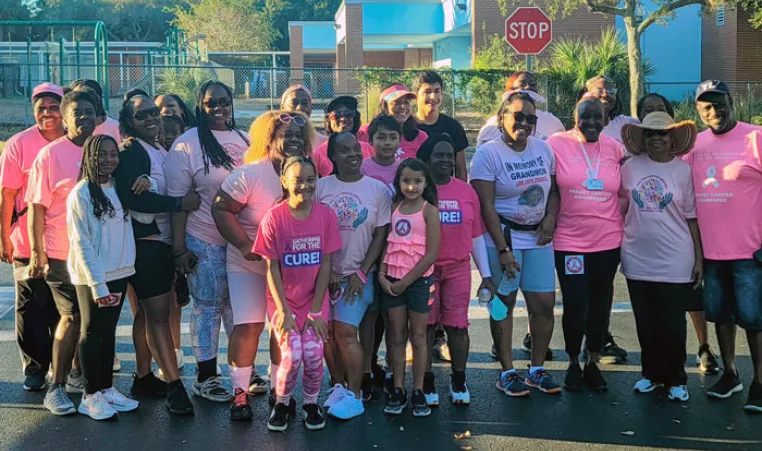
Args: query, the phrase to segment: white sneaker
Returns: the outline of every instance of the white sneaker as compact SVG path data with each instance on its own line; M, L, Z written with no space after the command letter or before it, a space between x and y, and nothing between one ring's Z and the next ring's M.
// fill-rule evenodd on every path
M668 399L673 401L684 402L689 400L689 396L686 384L677 386L670 387L668 395Z
M348 420L363 414L365 409L361 398L357 398L353 392L345 390L343 397L329 408L327 413L341 420Z
M139 407L139 402L126 397L113 387L111 387L101 392L107 401L112 407L112 408L118 412L130 412L135 410Z
M345 397L348 392L345 387L341 384L336 384L330 389L330 393L328 399L324 402L323 407L327 409L338 403Z
M183 368L184 366L184 353L182 348L177 348L176 347L175 352L177 363L178 370Z
M121 371L121 364L119 359L115 357L112 366L112 370L113 372L117 372Z
M464 392L455 392L453 389L452 383L450 386L450 393L453 404L458 405L466 405L470 404L470 394L466 384L464 384L465 390Z
M192 387L194 395L199 396L210 401L217 402L227 402L232 399L232 395L223 387L218 378L212 377L202 383L194 382Z
M639 380L639 381L634 384L633 390L638 393L649 393L654 391L659 385L653 383L651 380L644 377Z
M429 406L438 406L440 401L438 392L434 391L433 393L424 393L425 398L426 400L426 404Z
M66 392L72 394L85 392L85 386L86 382L85 378L83 374L80 370L71 370L67 378L66 385Z
M54 415L61 416L73 414L77 411L72 401L70 400L63 387L58 387L57 389L47 392L44 399L44 406Z
M97 392L91 395L84 395L78 409L79 413L90 417L95 420L106 420L114 417L118 415L118 413L109 403L102 392Z

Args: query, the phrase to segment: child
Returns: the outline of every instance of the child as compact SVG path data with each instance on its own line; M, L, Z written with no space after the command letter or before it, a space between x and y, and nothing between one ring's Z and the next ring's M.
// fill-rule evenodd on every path
M332 254L342 247L337 215L328 207L312 200L318 172L311 160L300 156L293 156L283 161L281 169L281 180L285 200L268 211L260 224L253 251L267 261L267 276L269 289L267 293L268 313L278 340L282 356L276 379L276 403L267 422L270 431L284 431L288 428L289 406L300 366L304 363L303 386L304 425L310 430L319 430L325 426L324 417L317 400L323 376L323 343L327 340L328 332L323 312L329 313L329 299L327 293L330 275Z
M414 388L412 399L414 417L430 416L431 410L422 391L427 361L427 326L429 313L433 298L434 286L432 278L433 265L437 257L441 233L437 197L437 190L426 165L420 160L411 158L403 161L398 168L394 181L395 190L391 228L379 273L379 284L382 290L381 305L388 315L388 340L394 387L384 410L387 414L400 415L407 404L407 394L404 389L405 346L409 337L412 344L414 360L413 364Z
M398 167L401 161L395 157L399 147L402 134L402 126L391 116L385 114L381 114L372 120L368 128L370 142L373 146L375 154L372 158L366 159L361 166L361 173L382 182L394 193L394 178Z
M81 331L79 343L79 357L86 382L84 395L78 409L80 413L96 420L104 420L116 416L118 412L128 412L138 408L138 402L125 397L112 386L112 366L114 357L115 333L127 284L127 278L134 274L135 246L131 222L116 193L111 177L119 162L119 150L115 139L105 135L95 135L85 140L81 168L81 180L72 190L67 199L67 225L70 248L68 256L68 271L76 290L81 316Z
M161 116L161 123L162 129L161 140L161 144L167 151L171 149L174 142L179 136L183 134L185 127L185 125L181 117L173 115Z

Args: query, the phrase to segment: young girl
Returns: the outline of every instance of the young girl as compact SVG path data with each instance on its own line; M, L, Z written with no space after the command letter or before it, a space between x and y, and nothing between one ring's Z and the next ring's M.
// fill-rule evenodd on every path
M427 329L428 317L433 298L434 287L432 279L433 265L437 257L441 233L437 199L437 190L425 163L417 159L407 159L401 163L394 180L395 190L391 228L379 273L379 284L383 291L381 301L382 308L387 311L389 326L388 334L389 353L393 376L394 387L384 410L386 414L400 415L407 404L407 394L404 389L405 346L409 337L412 344L414 360L413 366L414 388L412 400L414 417L430 416L431 411L422 390L427 361Z
M281 353L281 360L276 377L276 403L271 412L267 428L272 431L285 431L288 426L290 400L295 387L300 366L304 363L303 386L304 425L310 430L319 430L325 426L324 416L317 402L323 375L323 344L329 335L323 313L329 313L329 299L327 295L333 253L341 249L341 238L336 214L328 207L312 200L317 178L316 168L310 159L299 156L286 158L281 167L281 180L285 200L268 211L260 224L253 251L266 260L268 287L267 297L268 313L277 336Z
M67 198L67 225L70 248L68 256L68 270L76 291L81 317L81 331L79 343L79 357L86 382L84 395L78 409L80 413L96 420L104 420L116 416L118 412L128 412L138 408L138 402L125 397L112 386L112 366L114 357L115 335L128 278L134 274L135 248L132 225L129 216L123 208L112 182L111 176L119 163L119 151L115 139L105 135L95 135L85 140L81 168L81 180L73 189Z

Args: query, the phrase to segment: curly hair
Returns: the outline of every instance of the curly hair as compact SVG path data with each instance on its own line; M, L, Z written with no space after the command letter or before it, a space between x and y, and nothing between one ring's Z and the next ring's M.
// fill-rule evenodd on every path
M265 159L276 160L280 160L284 159L284 155L277 155L278 150L272 145L280 131L289 125L280 120L280 116L284 114L294 117L299 116L305 120L305 124L302 128L304 142L305 156L311 156L312 150L312 144L314 137L315 131L307 117L303 114L296 112L286 112L278 110L273 110L264 113L257 118L251 125L249 132L249 138L250 142L249 147L244 156L244 163L248 164Z
M83 146L83 153L79 179L87 181L88 189L93 207L93 213L100 221L106 216L110 218L115 217L116 212L112 203L102 189L99 179L99 152L104 142L111 141L118 148L118 143L111 136L98 134L88 137ZM126 219L128 212L125 210L124 214Z

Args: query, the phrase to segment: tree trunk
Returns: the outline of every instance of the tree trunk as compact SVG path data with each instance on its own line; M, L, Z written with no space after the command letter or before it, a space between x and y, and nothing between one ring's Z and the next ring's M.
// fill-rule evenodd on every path
M640 34L637 30L637 26L636 17L630 16L625 16L624 19L627 39L629 70L630 90L630 110L633 117L637 117L637 103L639 99L643 94L643 79L641 74L642 66L642 57L640 41Z

